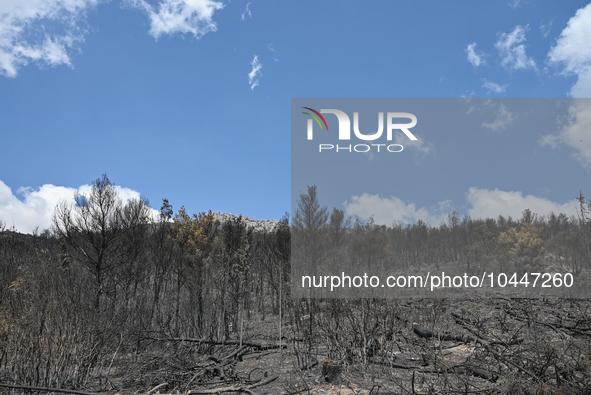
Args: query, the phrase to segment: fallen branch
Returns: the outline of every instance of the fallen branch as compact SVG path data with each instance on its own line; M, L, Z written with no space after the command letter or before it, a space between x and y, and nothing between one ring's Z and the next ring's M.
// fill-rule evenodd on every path
M6 384L0 383L0 387L5 387L9 388L20 389L40 391L52 392L65 393L81 395L95 395L97 394L85 392L73 390L60 389L56 388L43 387L29 386L18 385Z
M259 387L270 383L276 380L276 379L280 377L278 375L268 379L263 382L256 383L248 387L250 389Z
M495 383L498 379L497 375L485 369L468 367L459 365L448 368L427 368L422 366L404 365L395 363L391 363L387 361L383 361L373 358L369 360L375 364L401 369L413 370L422 373L427 373L442 374L447 373L466 374L481 378Z
M543 384L542 380L537 375L505 357L491 348L491 342L489 342L479 338L470 336L459 336L442 333L435 333L426 328L420 326L415 323L413 328L415 333L420 336L427 338L438 338L441 340L448 340L463 341L460 339L465 339L466 342L472 341L480 343L482 345L498 359L505 363L512 365L524 373L529 375L541 384Z
M220 341L208 339L182 338L175 337L169 338L154 338L148 337L147 340L164 341L189 342L206 344L221 345L240 345L258 349L261 350L283 348L287 347L285 343L267 342L254 342L248 341L230 340Z
M145 394L148 395L154 392L158 389L167 385L169 384L167 383L164 383L160 384L153 388Z
M223 387L225 388L221 388L206 390L193 390L189 391L189 394L210 394L219 395L225 392L242 392L247 393L251 395L256 395L256 394L245 387Z
M455 319L458 324L459 324L465 329L471 333L477 338L479 337L474 332L468 325L468 320L464 317L456 313L452 313L452 315ZM500 340L496 340L488 341L489 345L501 345L507 347L513 345L522 343L524 340L524 338L517 338L506 342Z
M277 379L280 376L275 376L271 378L262 382L261 382L246 386L235 387L227 387L211 389L197 390L191 390L187 393L192 394L212 394L217 395L221 394L225 392L242 392L247 393L251 395L257 395L250 390L267 384Z
M434 338L445 341L457 341L465 343L473 342L481 344L485 346L490 346L492 343L474 336L462 335L454 335L446 333L434 332L415 323L413 327L414 332L418 335L425 338Z
M229 359L236 356L238 360L242 360L242 358L243 354L240 354L244 351L249 347L247 345L243 345L243 346L236 349L235 351L228 355L222 358L222 360L227 359Z
M370 361L371 363L384 366L401 369L410 369L419 370L423 367L422 366L410 365L405 365L396 363L386 360L381 360L377 358L371 358Z

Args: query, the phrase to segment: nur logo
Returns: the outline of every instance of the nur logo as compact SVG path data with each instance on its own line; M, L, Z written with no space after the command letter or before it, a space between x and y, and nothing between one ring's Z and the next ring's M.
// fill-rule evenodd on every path
M302 112L313 119L308 119L307 126L307 140L313 140L314 119L323 131L323 125L328 132L328 126L326 120L321 114L334 114L337 118L339 125L338 136L339 140L351 140L351 124L349 116L345 112L335 109L321 109L320 112L308 107L302 107L311 112ZM387 112L386 119L386 137L388 141L392 140L393 130L400 130L412 141L419 140L408 130L417 124L417 120L416 116L410 113L402 112ZM373 141L378 139L383 135L384 129L384 112L378 112L378 130L371 134L364 134L359 131L359 116L358 112L353 112L353 132L358 139L365 141ZM371 147L377 147L377 151L380 152L380 146L386 146L386 144L367 144L358 144L352 147L350 146L336 146L336 152L340 150L360 152L367 152L371 150ZM403 146L399 144L391 144L386 147L389 152L402 152ZM334 144L319 144L319 151L326 150L330 150L335 148ZM398 123L400 119L410 119L410 123Z

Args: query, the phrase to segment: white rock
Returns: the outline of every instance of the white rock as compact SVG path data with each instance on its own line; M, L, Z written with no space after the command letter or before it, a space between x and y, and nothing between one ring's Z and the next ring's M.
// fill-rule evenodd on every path
M274 232L278 226L282 226L284 224L278 220L262 220L258 221L242 215L242 220L246 225L247 229L252 229L254 233L263 233ZM214 219L220 221L220 227L224 225L227 222L240 216L229 213L225 213L213 212Z

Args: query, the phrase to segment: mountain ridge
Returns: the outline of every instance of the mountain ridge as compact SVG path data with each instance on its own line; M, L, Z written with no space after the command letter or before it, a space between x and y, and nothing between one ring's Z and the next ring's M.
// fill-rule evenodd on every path
M280 226L285 225L284 223L278 220L273 219L269 220L255 220L251 218L244 215L239 215L228 213L212 212L214 219L220 221L220 228L228 221L237 219L238 217L242 217L242 221L246 224L247 229L251 229L255 233L268 233L273 232Z

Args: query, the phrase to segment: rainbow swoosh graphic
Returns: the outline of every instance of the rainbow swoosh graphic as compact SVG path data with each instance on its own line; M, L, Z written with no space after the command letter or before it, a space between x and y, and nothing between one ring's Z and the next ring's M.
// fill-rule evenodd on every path
M326 122L324 118L320 113L315 110L311 108L305 107L301 107L303 108L311 111L315 114L322 119L323 122L326 127L326 128L328 132L328 127ZM310 116L314 119L315 119L321 128L321 130L323 129L322 124L321 124L319 119L314 115L310 113L306 112L304 112L302 113Z

